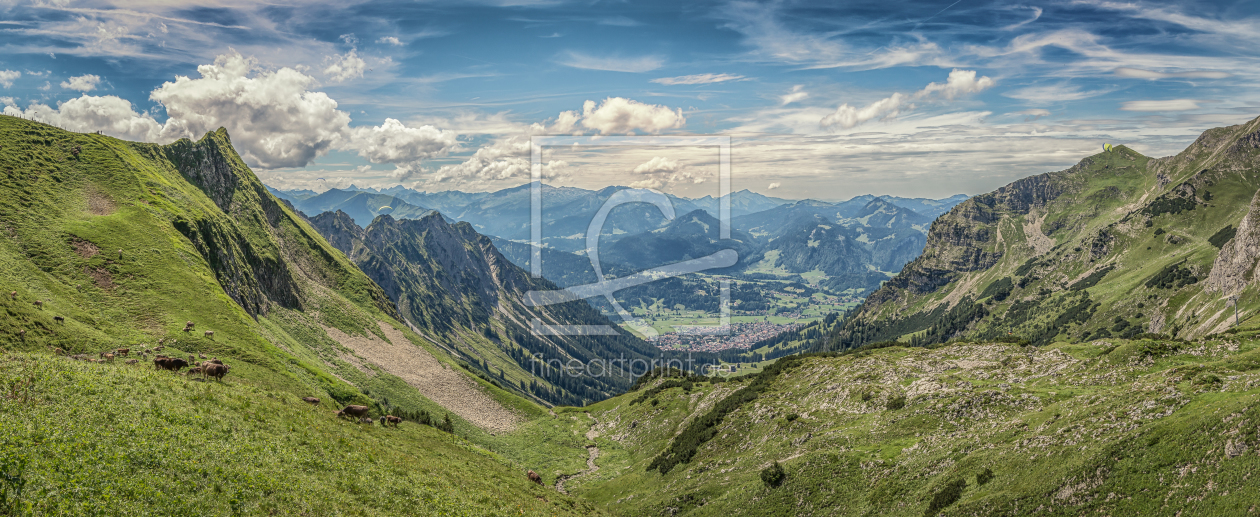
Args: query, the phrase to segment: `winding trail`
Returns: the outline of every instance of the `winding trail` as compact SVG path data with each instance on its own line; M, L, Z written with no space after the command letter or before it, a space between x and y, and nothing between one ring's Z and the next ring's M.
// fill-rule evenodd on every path
M557 478L555 487L558 492L569 495L564 486L565 482L571 479L575 479L595 472L599 470L596 460L599 454L599 450L597 445L586 445L588 452L587 469L570 475L562 475ZM598 422L589 412L585 414L592 419L591 427L584 436L589 440L594 440L599 434L594 430Z

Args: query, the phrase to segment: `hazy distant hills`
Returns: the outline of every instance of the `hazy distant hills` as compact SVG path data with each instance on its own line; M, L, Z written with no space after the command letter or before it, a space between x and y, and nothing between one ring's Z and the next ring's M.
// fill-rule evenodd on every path
M419 219L432 212L433 210L409 203L402 199L391 195L348 190L332 189L314 196L303 197L304 191L299 191L295 194L290 192L271 189L274 194L289 201L296 208L309 215L314 215L326 212L334 212L339 210L347 214L359 225L369 225L376 216L387 214L397 219Z
M667 195L677 215L671 222L654 206L642 202L620 206L610 213L600 234L601 260L611 266L635 271L705 255L729 245L741 255L737 270L747 269L764 260L760 269L772 269L790 274L823 273L821 285L833 290L872 289L921 253L931 220L967 198L962 194L939 200L865 195L837 203L813 200L791 201L742 190L731 195L730 210L735 240L721 244L694 222L705 221L716 230L720 199L708 196L694 200ZM388 204L394 219L422 218L430 209L439 211L449 221L467 221L480 233L494 237L499 248L505 248L507 242L526 243L530 238L530 189L528 184L492 192L471 193L456 191L428 193L397 186L381 190L353 187L311 196L309 191L277 192L309 215L340 209L364 227ZM588 259L562 253L585 254L586 234L595 214L611 196L625 187L609 187L598 190L542 185L543 246L556 258L544 261L545 276L565 286L594 281ZM528 267L528 246L521 244L503 252L517 265ZM579 269L557 268L563 262Z

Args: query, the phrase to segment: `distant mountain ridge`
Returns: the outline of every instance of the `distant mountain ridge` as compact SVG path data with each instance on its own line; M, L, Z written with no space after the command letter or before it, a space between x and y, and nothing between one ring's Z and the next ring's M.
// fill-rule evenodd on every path
M1040 344L1117 337L1130 338L1147 333L1192 338L1228 330L1234 322L1233 296L1237 296L1241 324L1258 308L1255 265L1260 259L1255 223L1260 214L1260 118L1241 125L1209 130L1177 156L1152 160L1123 145L1086 158L1067 170L1026 177L992 192L968 199L932 223L925 251L854 311L823 348L846 349L875 341L900 340L910 343L935 343L957 338L988 339L1015 336Z

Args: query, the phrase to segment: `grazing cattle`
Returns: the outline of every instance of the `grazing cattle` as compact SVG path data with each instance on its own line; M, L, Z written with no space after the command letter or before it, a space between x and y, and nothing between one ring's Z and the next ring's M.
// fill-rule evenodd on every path
M214 331L210 330L208 330L203 333L205 337L213 339L214 333Z
M190 328L195 326L195 323L192 321L186 321L186 327Z
M26 329L22 329L19 331L19 335L22 337L24 337L26 333Z
M137 364L138 363L138 359L131 359L126 361L126 364L131 365Z
M129 348L124 348L122 349L117 349L115 353L118 355L122 356L126 356L129 354L130 350Z
M349 405L336 413L336 417L349 417L354 418L361 417L367 414L369 410L368 406L354 405Z
M35 300L33 303L34 305L42 310L44 302L43 302L40 300Z
M169 370L177 372L183 368L188 367L188 363L182 359L166 357L158 357L154 359L155 367L159 369Z
M189 354L188 357L188 362L191 364L195 362L195 357L191 354Z
M303 401L311 404L316 405L320 404L320 399L313 397L305 397L301 399Z
M193 329L189 327L185 327L183 330L183 332L188 333L192 331Z
M215 378L221 381L223 377L230 371L230 366L221 364L216 364L212 363L201 366L202 372L207 376Z
M164 351L164 346L158 346L153 349L154 352L161 352L163 349Z
M56 323L57 322L64 324L65 320L66 319L62 316L57 315L59 316L54 316L53 319Z
M382 425L389 424L396 427L404 420L400 417L390 415L386 415L382 417Z
M529 480L534 482L537 484L541 485L542 481L541 476L534 471L530 469L527 474Z
M103 353L100 357L106 361L112 361L115 357L116 356L112 353Z
M359 420L360 423L365 424L371 425L374 421L372 418L368 417L364 417Z
M16 291L11 291L10 296L12 297L10 298L16 300L17 293Z
M206 356L203 354L199 353L197 354L199 359L206 359Z
M64 355L64 350L60 348L55 348L54 350L54 354L59 355Z
M191 376L192 375L203 373L203 368L199 366L198 366L191 368L186 374Z

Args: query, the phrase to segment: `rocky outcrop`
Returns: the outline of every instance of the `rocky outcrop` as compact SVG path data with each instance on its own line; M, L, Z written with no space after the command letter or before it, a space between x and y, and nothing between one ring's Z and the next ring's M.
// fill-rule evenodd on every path
M1253 198L1248 212L1241 221L1235 237L1223 246L1214 263L1207 281L1206 291L1232 295L1239 292L1255 279L1257 262L1260 258L1260 190Z

